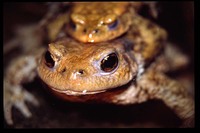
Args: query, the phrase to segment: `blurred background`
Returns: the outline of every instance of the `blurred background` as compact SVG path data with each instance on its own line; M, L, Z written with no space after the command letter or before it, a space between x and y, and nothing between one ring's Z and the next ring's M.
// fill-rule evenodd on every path
M30 127L35 128L42 128L40 127L49 128L53 127L59 128L70 127L74 128L79 127L178 127L180 124L180 119L168 108L160 101L149 101L138 105L120 106L105 104L84 104L65 102L54 97L44 89L42 85L36 77L33 83L28 83L24 85L25 88L36 96L41 103L41 107L37 108L28 103L27 104L34 116L29 119L25 119L17 109L13 108L13 119L15 124L12 126L7 125L4 120L4 127L9 128L26 128ZM174 77L190 88L194 94L194 2L188 2L159 2L159 16L156 22L167 30L169 35L169 40L178 46L184 53L188 55L190 59L190 65ZM45 14L47 10L47 3L13 3L5 2L3 6L3 40L4 44L14 36L14 29L19 25L24 25L38 22ZM6 59L13 58L10 56L4 56L4 60Z

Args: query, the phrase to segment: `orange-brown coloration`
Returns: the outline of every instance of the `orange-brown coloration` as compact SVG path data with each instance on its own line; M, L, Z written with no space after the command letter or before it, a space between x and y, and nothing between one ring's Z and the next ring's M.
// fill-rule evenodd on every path
M48 36L51 41L53 41L60 35L58 35L61 31L66 33L81 42L87 42L94 43L106 41L111 40L120 36L129 30L130 27L135 18L133 18L137 13L140 8L144 5L146 5L142 2L71 2L73 3L68 3L65 5L70 5L68 12L62 13L58 14L60 15L53 16L54 20L53 18L50 22L47 22L47 26Z
M49 68L45 64L45 57L41 60L38 68L38 72L43 81L56 90L65 92L72 91L79 93L88 93L98 91L102 91L123 85L127 83L131 80L137 75L138 67L137 61L131 59L127 54L123 47L123 44L119 42L100 43L95 45L91 44L81 44L73 40L65 39L65 40L50 44L49 46L49 50L55 62L56 62L54 68ZM118 56L119 64L116 70L114 70L111 72L103 72L100 67L100 61L110 53L116 53ZM58 59L57 61L55 55L59 55Z
M157 70L149 70L151 71L147 71L145 75L140 81L139 86L148 92L147 96L148 95L150 99L160 99L168 106L174 110L181 119L185 119L187 121L188 119L192 119L194 116L194 101L192 97L189 93L186 88L185 88L179 83L178 82L167 77L163 74L158 72L155 71Z
M71 21L76 25L76 28L74 29L68 25L66 31L73 37L82 42L98 42L110 40L115 38L121 35L127 31L131 24L132 19L133 11L131 12L129 3L125 2L95 2L89 3L85 2L87 3L74 3L74 4L71 11L70 16ZM108 25L113 23L117 20L119 24L113 29L109 29Z
M59 29L64 25L64 30L71 36L77 40L81 42L104 42L118 37L125 33L127 33L120 38L128 38L132 42L138 46L134 46L134 50L142 53L142 55L146 60L150 60L156 55L157 55L160 50L163 46L162 46L167 37L167 32L156 24L145 18L137 14L137 10L142 7L144 3L136 2L131 3L127 2L99 2L101 3L96 2L90 3L90 7L88 2L76 2L72 4L69 13L61 14L52 22L47 25L49 33L51 40L55 40L56 36L60 31ZM115 22L116 19L119 22L116 28L112 30L109 29L108 26L111 22L111 24ZM67 17L70 17L69 20L67 20ZM73 26L76 26L75 30ZM110 21L107 23L108 19Z
M126 50L124 42L121 40L116 40L111 42L99 43L97 45L80 43L70 39L65 39L49 45L49 50L56 64L52 69L45 65L45 58L43 57L38 66L38 72L40 77L50 88L56 95L66 100L82 102L91 102L100 101L118 104L131 104L144 102L151 99L156 99L163 100L164 103L175 111L180 118L186 120L186 122L192 120L194 116L194 101L185 88L181 86L178 82L167 77L160 71L157 71L155 66L157 62L153 63L142 73L138 74L142 68L140 66L145 64L145 59L141 57L141 53L134 51ZM101 61L103 57L113 52L118 55L119 65L114 71L107 73L102 72L99 67L99 61Z
M57 35L60 34L63 27L73 37L81 42L66 37L62 40L60 39L53 43L49 44L48 50L50 54L42 57L41 58L37 67L38 73L40 77L50 88L57 95L65 99L72 101L103 101L118 104L127 104L140 103L152 99L160 99L176 112L180 118L187 119L194 116L194 102L185 89L181 85L165 76L162 72L162 65L158 64L166 60L157 61L162 48L167 36L166 32L162 28L150 21L138 15L137 10L143 5L141 2L132 4L124 2L120 3L73 3L71 7L70 12L58 15L55 21L51 22L47 25L48 37L53 41L57 40ZM16 100L12 100L11 96L14 97L10 92L16 91L16 85L20 91L22 87L21 84L23 81L16 77L21 75L20 79L30 79L30 73L34 72L36 65L35 60L39 53L33 53L33 51L39 51L40 48L36 49L35 46L30 52L33 64L28 65L28 71L26 65L19 66L20 61L15 60L14 62L13 69L8 69L6 73L11 73L10 77L6 76L6 80L9 81L4 88L5 94L7 93L5 107L8 106L10 113L11 111L11 107L16 104ZM106 57L112 53L117 54L118 64L112 71L106 72L101 69L101 62ZM108 25L113 23L118 20L118 26L112 32L108 29ZM70 21L74 22L76 26L75 31L70 26ZM11 120L9 112L6 116L7 121ZM18 96L17 98L21 100L24 104L24 99ZM26 70L21 72L18 68ZM25 54L20 59L24 60ZM111 40L118 37L121 36L119 39ZM99 42L94 44L88 42ZM26 110L26 106L24 105L23 109ZM168 70L168 66L163 70ZM156 69L160 67L160 71ZM121 35L126 32L124 36Z
M132 24L128 33L125 37L126 38L127 38L133 42L135 46L134 47L134 51L136 51L142 54L142 55L145 60L146 61L150 60L156 56L161 50L163 47L165 43L167 38L167 34L165 30L156 24L140 16L136 15L134 18L134 21L132 21Z

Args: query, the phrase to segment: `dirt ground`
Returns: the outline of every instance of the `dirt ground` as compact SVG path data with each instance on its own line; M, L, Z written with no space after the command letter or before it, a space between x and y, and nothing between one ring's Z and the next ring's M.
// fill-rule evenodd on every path
M39 107L35 107L29 103L26 103L33 114L31 118L27 119L15 108L13 108L13 115L14 125L10 126L6 124L4 119L4 127L7 128L120 128L122 127L129 128L166 127L178 127L182 121L161 101L149 101L141 104L124 106L120 106L109 104L101 104L73 103L60 100L51 94L43 85L37 77L33 82L25 84L24 87L38 98L40 105ZM161 15L159 16L158 23L168 30L169 34L169 40L177 44L190 58L190 63L188 67L179 73L179 75L174 77L183 82L188 81L187 86L191 87L191 91L194 94L194 72L194 55L193 57L194 49L194 27L193 2L172 2L170 3L166 2L161 4ZM19 24L25 24L39 21L45 13L47 7L43 4L33 3L4 3L3 22L4 25L3 34L4 43L14 36L13 29ZM12 57L13 52L8 56L4 57L4 61ZM4 62L4 66L6 67L6 62ZM175 17L177 21L173 21Z

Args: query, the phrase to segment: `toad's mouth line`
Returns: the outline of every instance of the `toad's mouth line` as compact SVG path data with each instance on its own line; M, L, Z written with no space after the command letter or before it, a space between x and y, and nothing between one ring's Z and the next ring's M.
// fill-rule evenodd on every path
M119 90L124 90L128 88L133 82L133 80L130 81L126 84L118 87L110 88L105 89L96 91L89 91L85 90L81 91L65 90L58 90L57 88L50 86L46 84L46 85L54 91L58 93L60 93L73 96L89 95L102 93L105 92Z
M63 93L67 95L84 95L95 94L107 91L107 89L103 90L95 91L86 91L88 90L79 91L65 90L59 90L53 87L49 86L47 87L51 88L54 92L55 91L59 93Z

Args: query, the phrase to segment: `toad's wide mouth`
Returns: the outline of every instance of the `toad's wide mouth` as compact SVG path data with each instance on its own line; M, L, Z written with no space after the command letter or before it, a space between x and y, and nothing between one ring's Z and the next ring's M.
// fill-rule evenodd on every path
M75 95L74 96L80 95L84 95L95 94L104 92L108 90L108 89L96 91L89 91L85 90L81 91L65 90L59 90L53 87L49 86L47 87L51 88L54 92L55 91L59 93L62 93L68 95L73 95L71 96Z
M99 94L105 92L121 91L123 91L127 89L133 82L133 80L130 81L126 84L121 86L110 88L100 90L96 91L89 91L85 89L86 90L80 91L76 91L68 89L69 90L60 90L54 87L50 86L46 84L46 86L52 90L52 91L62 94L72 96L79 96L86 95Z
M128 83L121 86L110 88L108 88L96 91L85 91L87 90L80 91L76 91L68 89L69 90L59 90L54 87L52 87L43 82L43 85L47 87L44 87L52 92L52 94L53 94L59 98L61 98L61 99L73 102L101 102L108 102L112 103L114 98L115 97L124 93L134 84L134 81L132 80L128 82Z

